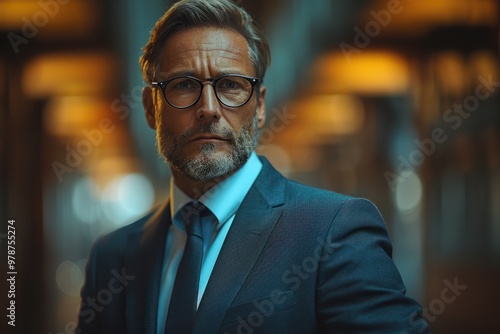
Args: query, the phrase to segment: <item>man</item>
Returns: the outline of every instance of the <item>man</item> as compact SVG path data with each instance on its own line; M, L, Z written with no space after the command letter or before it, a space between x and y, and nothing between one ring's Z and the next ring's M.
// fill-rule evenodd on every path
M183 0L172 7L156 24L140 61L147 85L142 93L147 124L156 131L158 150L171 169L170 197L162 206L147 216L98 240L93 248L88 262L79 321L80 333L342 333L428 333L419 304L404 296L404 287L391 257L391 246L383 220L374 205L367 201L301 185L284 178L264 158L255 156L259 128L264 125L266 91L263 80L270 58L267 41L244 10L227 0Z

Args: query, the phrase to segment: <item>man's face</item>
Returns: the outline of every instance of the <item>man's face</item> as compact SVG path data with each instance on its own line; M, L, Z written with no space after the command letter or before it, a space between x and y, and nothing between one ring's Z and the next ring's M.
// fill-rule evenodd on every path
M238 169L246 162L257 143L259 127L263 126L265 114L265 89L262 85L259 95L255 90L249 101L243 106L236 108L226 107L219 102L211 85L204 84L201 97L196 104L186 109L178 109L169 105L164 99L160 89L150 90L146 88L143 95L143 102L148 123L156 132L159 152L171 166L174 175L179 173L196 181L206 181L226 176ZM165 43L159 62L159 73L156 81L164 81L175 77L187 75L203 80L207 78L215 78L224 74L237 74L255 77L255 70L249 58L248 45L244 37L229 29L202 27L174 33Z

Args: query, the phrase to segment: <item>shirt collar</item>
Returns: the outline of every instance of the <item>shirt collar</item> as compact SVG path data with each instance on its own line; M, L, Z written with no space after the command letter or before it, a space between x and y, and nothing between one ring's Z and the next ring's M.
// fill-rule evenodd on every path
M205 205L216 217L220 228L237 210L262 169L262 163L253 151L248 160L240 169L230 176L217 184L200 197L199 201ZM172 176L170 184L171 214L173 223L179 228L184 230L183 221L175 218L179 210L186 204L194 200L177 187Z

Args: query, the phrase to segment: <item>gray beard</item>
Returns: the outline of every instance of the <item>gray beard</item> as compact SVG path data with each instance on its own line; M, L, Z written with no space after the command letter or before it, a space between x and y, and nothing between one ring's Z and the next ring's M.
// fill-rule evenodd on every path
M158 122L159 126L156 134L159 153L168 164L195 180L201 182L205 182L226 176L241 168L249 158L258 143L258 119L256 115L252 121L246 124L241 128L240 133L237 137L231 130L226 128L218 129L215 123L210 123L197 130L189 130L176 137L167 132L163 127L162 122ZM183 159L178 145L197 133L208 133L217 134L230 139L234 142L233 149L228 153L219 153L215 156L217 149L217 144L210 143L202 145L200 154L192 158Z

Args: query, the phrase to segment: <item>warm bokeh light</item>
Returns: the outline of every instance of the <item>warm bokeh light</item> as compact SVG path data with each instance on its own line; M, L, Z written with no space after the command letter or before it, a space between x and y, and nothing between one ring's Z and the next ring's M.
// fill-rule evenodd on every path
M94 30L97 26L96 5L93 1L81 0L60 1L18 0L2 0L0 3L0 30L18 31L24 28L32 34L41 37L54 36L52 35L71 37L79 36L87 34Z
M312 85L321 92L335 93L368 94L402 94L407 93L410 87L410 78L408 61L403 57L393 52L377 51L369 51L365 50L357 54L352 54L348 60L343 53L337 52L327 54L316 61L313 68L312 75Z
M306 127L312 130L313 141L320 140L330 141L332 137L353 134L359 131L363 124L364 118L363 107L361 101L352 95L318 95L302 100L298 101L294 108L301 110L307 118L307 122Z
M448 94L452 94L455 96L460 96L465 90L469 81L469 76L468 78L466 59L460 54L456 52L443 52L436 56L435 60L435 73L438 83Z
M63 137L68 136L74 136L78 137L82 136L82 131L89 130L99 126L99 122L110 113L110 106L112 102L110 99L93 97L79 96L63 96L54 98L48 103L44 117L44 121L47 131L54 135Z
M107 92L114 92L117 86L116 79L118 75L118 69L116 59L109 55L102 53L68 53L66 54L57 53L40 56L27 65L23 75L23 87L26 94L31 97L44 97L58 95L101 95Z
M498 2L495 0L420 0L416 1L399 1L391 3L399 3L398 9L401 8L399 13L391 15L390 22L384 29L384 33L388 33L396 35L421 35L427 32L435 26L459 24L466 25L488 25L493 26L497 25L498 6ZM371 10L377 12L381 10L387 10L389 1L385 0L375 0L369 10L362 15L363 20L367 21L374 20Z

